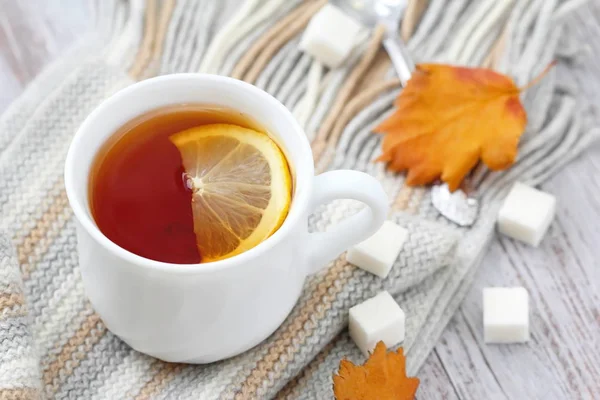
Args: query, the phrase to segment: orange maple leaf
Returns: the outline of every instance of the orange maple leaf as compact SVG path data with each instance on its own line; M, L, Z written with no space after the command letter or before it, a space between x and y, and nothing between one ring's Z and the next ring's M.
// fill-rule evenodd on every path
M381 341L378 342L374 351L363 366L358 366L345 359L341 360L338 374L333 376L335 400L413 400L419 384L419 378L407 378L405 368L405 359L402 347L396 352L387 352L385 344Z
M387 134L383 141L383 154L376 160L387 162L388 168L398 172L408 170L406 184L411 185L421 185L431 183L440 177L453 191L459 187L463 179L480 159L492 170L506 169L515 162L519 139L525 129L527 118L525 110L519 99L520 92L538 82L554 64L552 63L536 78L529 84L521 88L517 87L511 78L488 69L459 67L437 64L420 64L395 102L396 112L377 127L374 131Z

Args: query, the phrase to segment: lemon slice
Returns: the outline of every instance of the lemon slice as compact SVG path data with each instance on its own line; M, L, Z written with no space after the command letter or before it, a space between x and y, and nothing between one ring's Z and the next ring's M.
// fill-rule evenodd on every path
M215 261L234 256L254 247L266 239L280 227L287 215L290 206L292 185L290 173L285 156L275 142L264 133L232 124L210 124L190 129L170 136L170 140L179 150L185 171L185 184L193 191L192 204L196 242L203 262Z

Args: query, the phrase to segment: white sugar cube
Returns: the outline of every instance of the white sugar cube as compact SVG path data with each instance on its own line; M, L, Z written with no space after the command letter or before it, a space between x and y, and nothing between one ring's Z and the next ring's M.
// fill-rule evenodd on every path
M405 314L396 302L388 292L384 291L373 297L351 308L349 312L349 335L366 357L375 347L379 341L383 341L387 348L397 345L402 342L405 336Z
M385 221L381 228L371 237L349 249L346 255L347 261L362 269L374 274L382 278L386 277L390 271L408 236L408 231L401 227L390 221Z
M528 293L525 288L521 287L503 288L505 287L490 287L483 289L483 309L484 339L486 343L519 343L526 342L529 338L529 304Z
M363 26L338 8L331 4L326 4L312 17L302 37L299 48L330 68L334 68L340 65L347 57L350 53Z
M501 233L524 242L533 246L538 246L551 223L555 214L556 204L556 200L554 196L521 183L515 183L505 200L498 214L498 228Z

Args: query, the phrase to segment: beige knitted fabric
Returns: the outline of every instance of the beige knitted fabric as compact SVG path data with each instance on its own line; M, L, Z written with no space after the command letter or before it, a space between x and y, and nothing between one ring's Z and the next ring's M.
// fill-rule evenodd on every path
M504 173L479 171L482 209L476 224L470 229L457 228L439 216L430 204L428 189L404 187L402 176L387 172L381 164L371 163L380 150L380 137L371 133L371 128L390 113L398 88L377 34L358 42L351 58L341 68L329 71L296 48L308 19L325 2L317 0L257 0L217 2L210 0L97 1L95 33L45 71L0 118L0 228L6 232L0 243L0 399L47 398L100 399L191 399L332 398L331 376L343 356L359 362L363 358L345 334L348 308L384 289L391 292L407 314L407 335L404 345L410 375L416 373L464 295L493 232L494 219L502 197L515 179L537 184L574 157L597 136L585 101L577 97L577 80L568 80L568 71L557 69L523 98L530 117L517 165ZM364 171L380 179L392 202L392 218L411 232L389 277L383 280L352 267L342 256L321 273L308 279L299 302L283 325L266 341L242 355L210 365L198 366L165 363L134 351L109 332L86 299L78 270L74 221L65 196L62 175L64 158L72 136L86 115L106 97L136 80L159 74L195 71L237 75L272 93L297 115L314 147L317 170L350 168ZM576 3L565 1L520 0L512 2L483 1L415 0L411 6L411 19L403 30L416 59L476 65L486 62L513 76L522 85L553 59L576 56L572 43L563 33L563 20ZM319 208L309 221L311 229L325 229L361 207L350 201L337 201Z

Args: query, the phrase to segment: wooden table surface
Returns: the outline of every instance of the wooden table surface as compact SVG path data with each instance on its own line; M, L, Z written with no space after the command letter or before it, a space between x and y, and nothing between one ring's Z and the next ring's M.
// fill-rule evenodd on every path
M593 146L560 173L545 183L541 188L557 196L559 205L555 222L539 248L532 248L502 237L495 238L483 262L473 287L420 372L421 383L418 399L512 399L600 399L600 192L600 143ZM85 0L0 0L0 113L16 97L44 66L61 54L87 26L91 14ZM523 345L484 345L482 334L482 288L488 286L525 286L530 293L531 315L531 341ZM588 45L579 62L597 70L596 79L592 79L586 87L587 93L600 101L600 67L596 65L600 47L600 1L594 0L580 11L580 15L592 13L597 17L595 23L584 23L576 17L569 22L569 33L576 35Z

